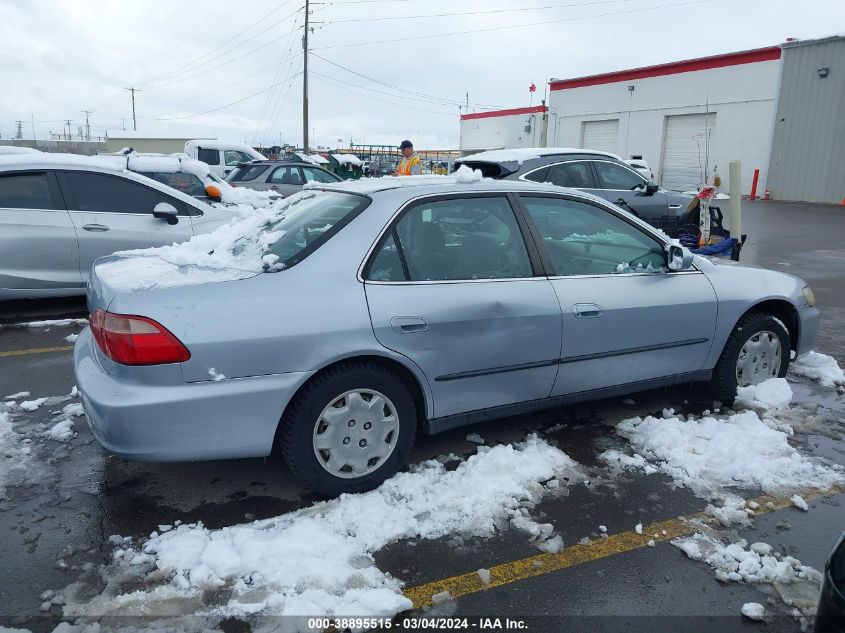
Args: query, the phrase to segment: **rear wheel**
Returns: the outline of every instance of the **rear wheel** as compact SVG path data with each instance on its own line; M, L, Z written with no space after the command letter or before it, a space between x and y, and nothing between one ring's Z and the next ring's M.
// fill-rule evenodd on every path
M404 462L414 438L417 421L417 411L411 392L401 378L389 369L367 362L352 362L321 373L297 394L282 420L281 447L286 463L301 482L318 493L333 496L346 492L359 492L372 489L397 472Z
M713 397L727 405L733 404L737 388L758 384L770 378L785 376L788 368L790 349L790 335L782 323L772 315L761 313L755 313L744 316L734 329L713 372L711 383Z

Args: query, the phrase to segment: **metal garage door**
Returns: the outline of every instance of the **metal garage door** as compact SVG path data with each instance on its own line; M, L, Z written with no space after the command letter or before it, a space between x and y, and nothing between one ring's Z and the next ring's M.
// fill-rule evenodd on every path
M716 113L667 116L665 122L660 180L662 187L671 190L693 190L704 181L707 138L709 137L710 156L712 156L715 136L716 120ZM713 164L712 157L708 167L712 169Z
M581 148L614 153L617 153L617 146L619 119L611 119L613 120L590 121L582 122Z

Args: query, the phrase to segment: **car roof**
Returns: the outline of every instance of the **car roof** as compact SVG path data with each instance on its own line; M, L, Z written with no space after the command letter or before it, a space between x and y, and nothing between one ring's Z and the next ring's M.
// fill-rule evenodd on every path
M459 158L456 162L477 162L496 163L515 162L520 164L529 160L559 155L593 155L607 157L619 160L623 160L618 155L608 152L577 148L516 148L510 149L491 150Z
M238 163L238 167L267 164L274 165L280 165L302 166L315 167L323 169L319 164L303 160L284 160L262 159L258 159L250 161Z

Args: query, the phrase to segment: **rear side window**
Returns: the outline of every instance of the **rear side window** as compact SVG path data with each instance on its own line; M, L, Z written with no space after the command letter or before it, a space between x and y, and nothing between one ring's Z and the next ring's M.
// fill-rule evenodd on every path
M206 196L205 187L198 177L192 174L181 173L151 172L142 174L159 182L184 193L191 196Z
M215 149L210 149L198 148L197 155L198 160L205 163L209 165L220 165L220 160L219 151Z
M270 166L265 164L263 165L251 165L245 166L235 169L227 179L230 182L240 182L253 181L268 170Z
M60 174L69 191L68 209L92 212L110 212L144 214L151 214L158 203L165 202L175 206L181 215L187 215L184 205L179 201L156 190L127 179L111 175L78 171L67 171Z
M28 173L24 174L10 174L0 175L0 208L39 209L54 209L47 177L45 173Z
M297 166L284 166L276 169L269 177L268 182L275 184L295 185L299 185L303 184L301 175Z
M585 188L595 188L596 186L590 166L587 161L577 161L550 165L546 180L557 186L582 189Z

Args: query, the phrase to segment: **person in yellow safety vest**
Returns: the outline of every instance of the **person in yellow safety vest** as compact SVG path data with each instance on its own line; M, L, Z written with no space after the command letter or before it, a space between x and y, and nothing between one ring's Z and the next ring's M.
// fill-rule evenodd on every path
M420 158L414 152L413 144L408 140L404 140L400 145L400 150L403 156L397 168L391 175L398 176L422 175L422 164Z

